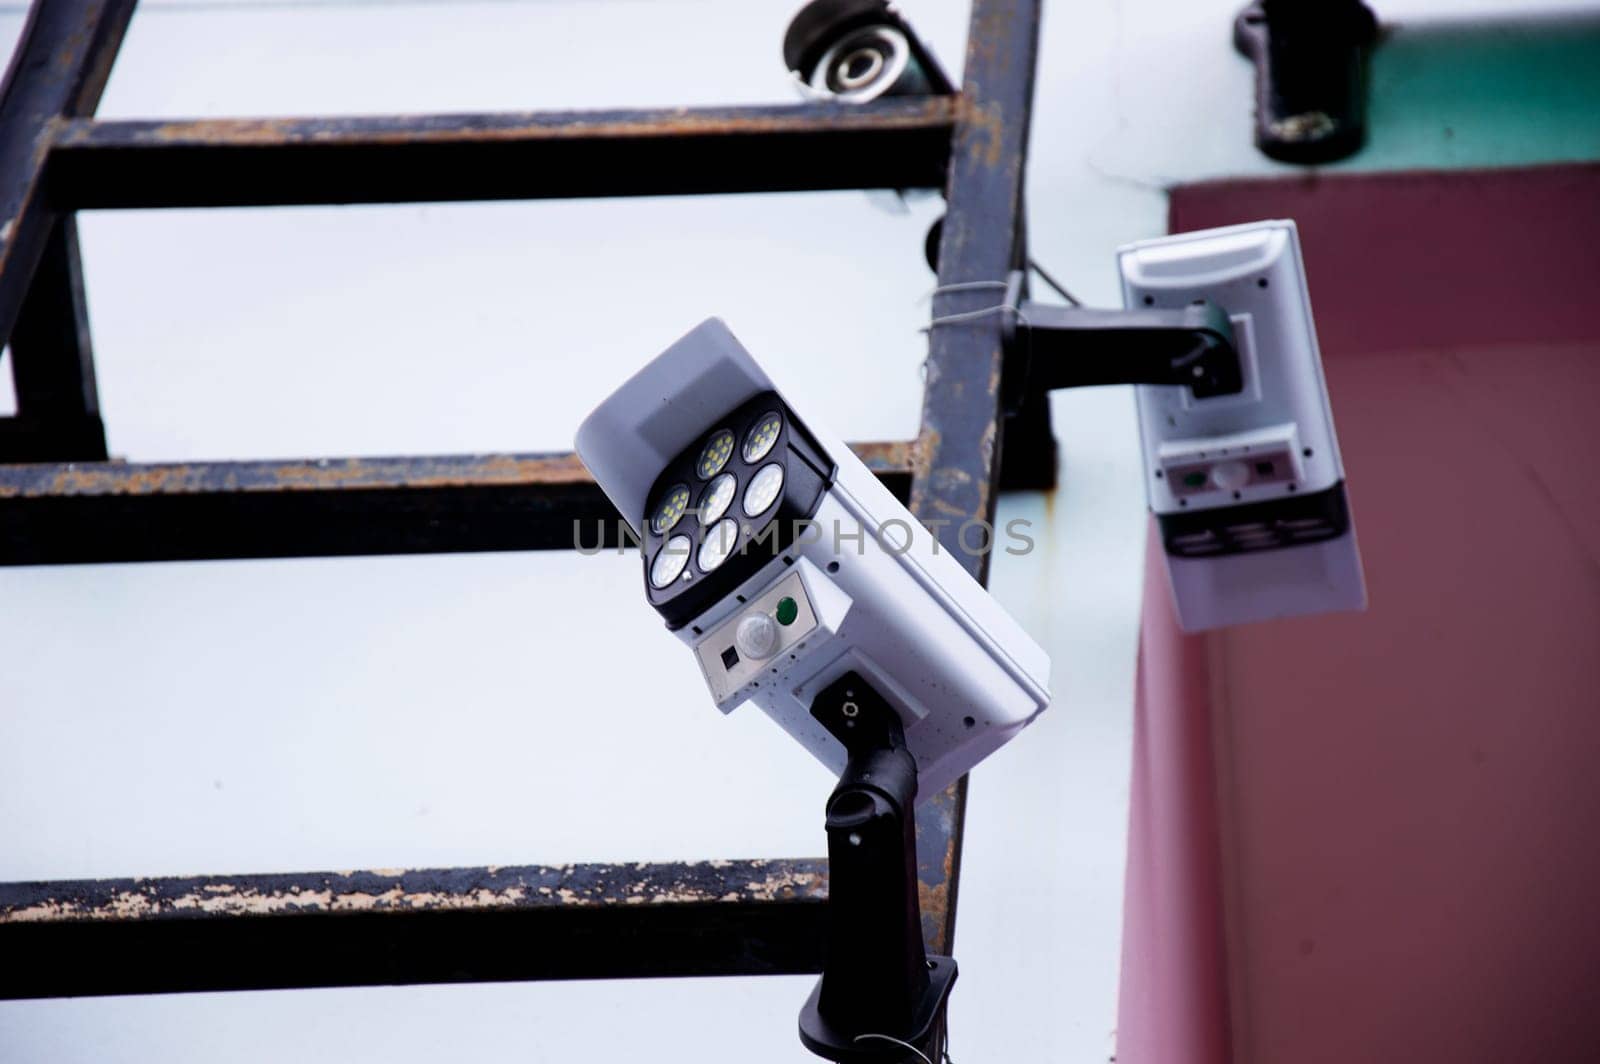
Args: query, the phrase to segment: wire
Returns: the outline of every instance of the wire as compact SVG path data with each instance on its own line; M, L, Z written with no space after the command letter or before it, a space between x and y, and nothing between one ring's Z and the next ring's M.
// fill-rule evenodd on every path
M1082 303L1049 274L1038 262L1030 258L1027 265L1042 278L1046 283L1050 287L1063 297L1071 306L1082 306Z
M930 333L934 327L978 319L999 312L1008 311L1016 315L1021 323L1031 328L1031 324L1019 308L1010 303L1001 303L976 310L941 316L931 319L928 324L918 330L923 333Z
M1011 288L1004 280L971 280L953 285L940 285L936 288L930 288L923 296L923 302L947 291L972 291L980 288ZM1038 259L1028 259L1026 268L1032 270L1060 296L1075 307L1082 307L1084 302L1065 288L1067 287L1050 275L1050 271L1038 263Z
M1017 307L1008 303L1002 303L991 307L933 318L920 332L927 333L935 326L977 319L999 311L1010 311L1017 314L1023 324L1029 324ZM946 292L999 289L1010 290L1009 282L996 280L963 282L937 286L925 294L922 299L927 300ZM1074 308L1083 306L1082 302L1061 284L1034 259L1028 258L1027 266Z
M914 1045L889 1035L870 1033L863 1033L854 1037L853 1042L859 1042L864 1039L878 1039L892 1043L910 1051L927 1064L933 1064L932 1060Z
M947 292L998 288L1003 290L1009 287L1008 283L1004 281L975 281L971 282L963 282L937 286L930 290L921 297L921 301L926 301L939 294Z
M1001 303L976 310L946 315L930 319L929 323L920 330L925 333L930 331L933 327L981 318L1000 311L1016 311L1015 307L1009 303Z
M979 319L998 312L1008 311L1016 315L1026 325L1027 321L1016 306L1007 300L995 305L974 310L935 317L918 331L927 335L937 326ZM936 286L923 298L927 299L948 292L1001 289L1009 296L1015 279L1013 274L1013 280L985 280L954 283Z

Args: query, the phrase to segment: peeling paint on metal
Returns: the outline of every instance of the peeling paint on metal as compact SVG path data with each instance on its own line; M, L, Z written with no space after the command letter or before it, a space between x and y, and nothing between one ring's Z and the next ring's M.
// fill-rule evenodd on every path
M957 106L955 98L929 97L883 101L870 107L823 104L777 107L717 108L681 108L626 112L552 112L316 118L214 119L171 121L72 121L63 128L57 142L66 149L111 142L129 147L145 144L248 147L351 143L383 145L462 142L699 136L774 133L797 130L873 132L952 124Z
M1018 265L1021 250L1022 180L1036 56L1039 7L1037 0L975 0L972 9L961 105L958 110L947 189L948 208L938 260L940 286L999 281ZM1000 387L1005 354L997 315L931 331L920 446L911 492L912 511L919 519L947 521L939 539L954 553L959 546L959 526L970 520L993 521L1000 418ZM966 779L917 808L919 894L925 940L933 953L948 953L953 945ZM936 302L935 314L952 314L992 307L972 291L946 291ZM980 582L986 577L987 558L964 555L960 559Z
M351 458L295 461L171 464L77 463L0 466L0 499L113 495L129 496L393 488L440 488L494 486L562 486L593 485L593 479L574 453L517 455L503 454L382 459ZM856 443L852 449L872 471L886 475L909 474L916 450L915 442Z
M587 865L410 871L393 869L343 873L0 884L0 925L96 921L142 921L176 918L301 915L343 913L467 911L562 906L600 908L609 905L709 905L759 902L822 901L826 896L826 862L818 861L725 861L691 864Z

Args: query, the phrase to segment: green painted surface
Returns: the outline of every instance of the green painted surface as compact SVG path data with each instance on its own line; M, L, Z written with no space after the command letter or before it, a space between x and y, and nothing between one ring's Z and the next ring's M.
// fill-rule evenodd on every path
M1358 170L1511 166L1600 159L1600 17L1480 21L1391 27L1372 58L1369 143L1360 153L1333 168Z

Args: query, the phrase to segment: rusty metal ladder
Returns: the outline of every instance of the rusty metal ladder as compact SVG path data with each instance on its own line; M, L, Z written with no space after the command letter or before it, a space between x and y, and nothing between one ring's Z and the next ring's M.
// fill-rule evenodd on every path
M948 202L937 271L940 284L996 279L1023 262L1022 193L1040 0L973 0L963 88L959 95L887 100L860 106L824 104L683 110L177 122L97 121L93 115L135 5L133 0L36 0L0 96L0 337L9 337L18 413L0 420L0 565L570 548L571 523L615 516L572 454L160 464L109 461L98 403L74 216L81 209L443 201L888 188L941 188ZM827 862L798 860L569 866L0 883L0 998L447 982L819 972ZM1002 357L998 317L931 333L921 429L916 440L854 445L864 460L924 521L936 517L950 551L985 581L988 560L954 549L963 519L993 520L1004 426L1000 397ZM916 819L924 930L930 952L950 954L956 910L966 779L923 805ZM975 309L993 296L964 290L939 297L940 314ZM1032 420L1025 431L1048 442L1048 422Z

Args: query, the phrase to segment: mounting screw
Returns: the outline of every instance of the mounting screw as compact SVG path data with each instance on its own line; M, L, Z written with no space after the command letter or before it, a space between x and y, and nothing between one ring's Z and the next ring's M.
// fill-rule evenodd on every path
M841 709L842 714L848 718L853 718L857 716L859 712L859 706L853 701L847 701L842 704Z

